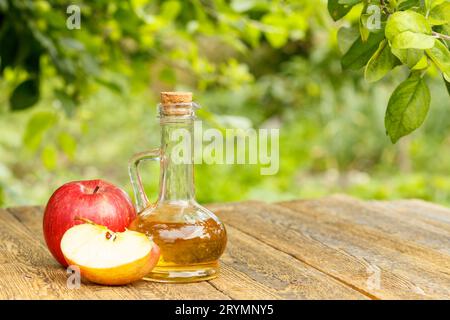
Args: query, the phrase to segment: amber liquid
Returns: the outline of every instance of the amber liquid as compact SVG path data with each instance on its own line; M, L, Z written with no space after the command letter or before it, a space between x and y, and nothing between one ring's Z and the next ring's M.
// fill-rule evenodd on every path
M216 277L218 273L218 260L225 249L227 238L224 226L219 222L211 217L204 220L196 220L192 222L169 222L159 221L157 214L149 216L140 216L130 225L130 229L147 234L159 246L161 253L159 261L156 267L148 277L151 280L170 282L189 282L210 279Z

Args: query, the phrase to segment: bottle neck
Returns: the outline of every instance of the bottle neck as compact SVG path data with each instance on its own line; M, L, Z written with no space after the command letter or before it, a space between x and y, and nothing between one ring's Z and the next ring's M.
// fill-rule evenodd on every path
M193 138L193 117L185 117L181 118L177 117L161 116L161 188L158 202L168 202L189 201L194 200L195 196L194 177L193 152L194 143Z

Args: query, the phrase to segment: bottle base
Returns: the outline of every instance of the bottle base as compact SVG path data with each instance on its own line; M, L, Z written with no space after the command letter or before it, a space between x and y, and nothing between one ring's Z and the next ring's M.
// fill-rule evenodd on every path
M219 263L209 263L211 264L206 264L187 266L156 266L152 271L142 279L148 281L170 283L186 283L204 281L213 279L217 277L219 273Z

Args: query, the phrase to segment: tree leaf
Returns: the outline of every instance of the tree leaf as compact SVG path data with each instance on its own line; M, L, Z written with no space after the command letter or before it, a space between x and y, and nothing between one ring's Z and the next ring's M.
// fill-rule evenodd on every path
M446 46L441 42L440 41L436 41L436 43L434 47L426 51L427 54L430 58L436 65L444 75L445 78L450 80L450 52Z
M357 40L360 35L358 30L356 28L348 27L342 27L338 30L337 37L338 44L340 52L343 54L347 52L355 41Z
M398 49L429 49L433 47L435 43L435 39L433 36L424 34L411 32L410 31L406 31L401 33L394 37L391 43L392 47Z
M441 25L445 24L450 23L450 2L444 2L432 8L429 14L428 19L429 23L433 25Z
M447 90L447 91L450 96L450 79L448 82L443 76L443 79L445 83Z
M259 41L261 36L261 32L258 25L252 21L247 21L245 25L245 30L242 34L242 35L245 39L253 48L257 48L259 44Z
M425 82L419 75L411 74L409 78L400 84L394 91L389 101L385 117L385 126L392 143L396 142L402 137L410 133L422 125L428 112L430 103L430 92Z
M73 136L65 132L61 132L58 136L58 143L60 147L67 156L69 159L73 160L75 157L76 148L77 144L75 138L74 140Z
M96 80L95 81L114 92L121 93L123 92L123 89L121 85L117 82L116 81L98 77L94 79Z
M355 5L360 2L362 1L360 0L328 0L328 4L327 7L330 14L334 21L336 21L340 19L346 15L352 8Z
M371 14L367 13L367 10L368 4L365 4L365 5L362 12L360 16L359 23L359 29L361 38L363 42L366 42L367 41L370 34L370 30L367 27L367 21Z
M424 50L416 49L401 49L391 48L391 52L404 64L408 66L412 70L420 61L425 55Z
M23 137L23 141L26 147L33 151L38 148L42 140L44 133L56 123L58 119L56 114L52 112L46 111L40 111L42 112L35 113L29 120Z
M414 11L407 10L405 11L396 12L390 16L387 22L385 30L385 34L392 47L396 49L426 49L431 48L434 44L435 39L431 35L431 27L424 16Z
M434 3L435 2L443 1L441 0L423 0L423 3L425 7L424 9L427 10L431 10L432 7ZM446 0L442 0L444 1L446 1Z
M420 70L427 69L429 65L428 63L428 59L426 55L423 55L423 56L416 65L415 65L410 69L415 70Z
M268 41L270 45L274 48L280 48L285 45L289 38L289 31L287 26L285 17L271 13L265 15L261 20L264 24L268 25L268 29L264 33L264 34Z
M47 170L52 170L56 168L58 159L58 154L56 149L54 145L50 144L44 147L41 154L41 159L44 165Z
M74 100L63 90L55 90L54 92L55 96L61 105L62 108L67 116L71 117L73 115L76 108L76 104Z
M385 32L387 39L391 40L400 33L408 31L416 33L431 34L431 28L426 19L423 15L413 11L409 10L405 11L401 11L393 13L389 18L386 25Z
M168 1L164 1L161 6L161 10L160 13L161 17L168 21L172 21L177 18L179 14L182 7L179 1L174 0L170 0Z
M259 1L253 0L232 0L230 5L233 10L240 13L248 11L252 9L256 6L257 6Z
M398 9L399 11L403 11L414 8L414 7L419 8L421 4L421 0L408 0L404 1L400 1L402 2L398 4Z
M366 66L365 71L365 79L369 82L375 82L381 79L390 71L395 67L398 61L396 57L392 54L389 46L386 40L383 40L380 44L378 49L371 58Z
M361 0L338 0L339 4L344 5L351 5L353 6L363 1Z
M367 42L363 42L361 38L359 38L354 42L350 48L342 58L341 62L343 69L351 69L356 70L361 68L366 65L372 56L377 50L380 42L384 39L384 33L370 33L369 37Z
M79 52L85 50L85 48L84 44L79 41L78 40L73 38L64 37L60 39L59 40L60 46L69 51Z
M39 101L39 83L38 78L33 78L24 81L16 87L11 95L9 100L11 109L14 111L23 110L29 108Z

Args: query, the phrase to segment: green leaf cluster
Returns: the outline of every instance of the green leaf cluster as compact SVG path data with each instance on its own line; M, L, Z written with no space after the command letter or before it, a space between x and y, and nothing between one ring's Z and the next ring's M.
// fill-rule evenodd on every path
M0 0L0 86L6 83L0 111L18 113L22 116L29 115L22 141L24 149L40 154L43 162L47 168L54 169L57 152L73 159L76 144L75 133L58 129L68 122L78 125L86 116L79 108L105 91L126 97L147 91L149 86L163 90L194 90L199 93L209 90L225 90L234 91L247 85L251 85L266 73L273 73L286 58L286 53L292 56L310 51L311 44L310 23L319 27L324 23L325 3L318 10L316 1L268 1L264 0L236 1L215 0L211 1L143 0L112 1L108 0L85 1L81 0L75 3L81 10L80 29L68 29L66 23L71 14L66 11L71 3L61 0ZM257 50L256 56L277 61L272 67L251 58ZM45 144L51 139L51 146Z
M426 72L431 68L437 69L441 73L448 90L450 81L450 53L449 49L450 11L450 0L429 0L425 1L415 0L363 0L356 1L334 0L328 0L329 13L335 21L344 18L349 11L357 5L361 6L360 17L358 27L359 35L342 57L341 62L343 70L352 70L364 68L365 79L369 82L375 82L385 78L396 66L405 66L409 71L409 76L394 91L389 101L385 115L385 125L387 133L393 143L397 142L400 138L412 132L422 125L427 115L430 104L430 93L425 80ZM378 30L369 27L368 20L378 19ZM345 42L349 39L339 38L339 42ZM372 8L372 17L368 13L368 8ZM339 32L339 35L351 34L348 32Z

